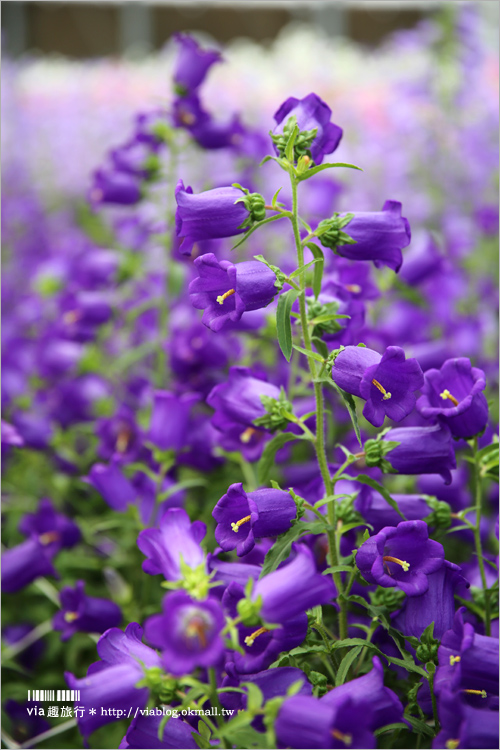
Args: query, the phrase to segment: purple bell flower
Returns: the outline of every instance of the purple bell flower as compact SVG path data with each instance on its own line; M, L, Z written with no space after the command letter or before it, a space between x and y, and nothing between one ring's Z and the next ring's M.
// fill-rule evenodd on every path
M253 421L266 413L260 396L266 396L279 400L280 392L278 387L259 378L254 376L249 368L243 367L230 367L227 381L219 384L213 388L206 400L208 405L215 409L215 413L212 418L212 424L223 433L233 427L238 427L250 441L251 435L250 430L256 430L253 426ZM245 438L241 438L244 443Z
M98 419L96 426L96 433L100 439L100 443L97 449L98 456L104 460L112 459L121 463L129 463L138 459L142 446L142 432L136 422L134 412L123 403L112 417Z
M373 490L360 491L354 502L354 509L360 513L365 521L373 526L373 533L376 534L386 526L397 526L402 518L387 502L379 493ZM408 521L419 520L423 519L433 511L424 499L418 495L401 495L392 493L392 497L403 514Z
M20 703L12 699L7 699L4 704L4 709L11 722L9 729L10 734L15 741L20 743L24 743L28 740L43 733L51 728L50 723L42 716L33 710L42 708L41 704L36 701L28 701ZM27 713L29 708L32 713Z
M252 675L240 675L232 662L226 662L225 669L227 676L223 679L222 687L239 687L241 682L252 682L258 686L264 697L264 703L277 696L285 696L289 687L302 678L299 695L312 696L312 686L309 682L305 673L301 669L290 667L278 667L273 669L262 671ZM241 709L245 709L247 705L247 696L243 693L227 692L220 695L221 702L224 707L235 712ZM264 731L264 726L261 717L257 719L260 725L254 727L259 731Z
M201 601L192 599L185 591L176 591L166 596L163 601L163 614L150 617L145 624L146 639L162 651L162 662L165 670L177 676L188 674L197 667L213 667L221 661L224 653L224 643L220 633L226 622L219 603L214 598Z
M441 726L441 730L433 741L432 747L436 750L440 748L482 748L486 750L496 750L499 746L499 720L498 711L478 708L467 705L450 690L446 686L438 697L438 714Z
M423 389L423 395L418 399L417 406L418 411L427 419L437 419L447 425L454 437L465 438L471 438L484 430L488 420L488 406L486 398L482 392L485 388L486 382L484 372L478 368L471 367L470 359L462 357L445 361L440 370L432 369L427 371L424 376L425 382Z
M406 599L402 609L393 620L393 625L404 634L419 638L427 627L434 621L434 637L440 639L446 631L452 627L455 613L455 602L454 598L455 590L459 587L468 587L468 583L461 574L461 567L445 560L443 566L435 572L427 576L428 588L426 592L420 596L413 596Z
M438 653L439 663L435 679L435 689L438 694L444 687L455 691L462 690L485 691L485 695L498 695L499 689L498 681L499 661L499 639L478 634L470 623L464 621L465 607L460 607L455 615L452 629L446 631L442 637Z
M400 700L392 690L384 686L384 670L380 659L376 656L372 658L373 668L369 673L335 688L322 697L320 701L323 704L334 706L339 704L342 699L347 696L351 699L357 708L367 704L371 707L372 715L368 725L371 731L388 724L403 721L403 707Z
M162 450L172 450L179 451L185 447L188 428L191 417L192 406L200 400L200 395L193 393L186 393L179 396L169 391L155 390L153 396L154 397L148 439Z
M354 240L355 244L336 245L336 253L343 257L358 261L373 261L376 267L388 266L397 273L403 263L402 249L409 245L411 238L411 232L408 220L401 215L402 206L400 202L389 200L384 203L382 211L376 212L353 212L354 216L348 224L343 227L343 231ZM346 214L340 214L341 220Z
M158 707L149 710L147 715L138 715L131 723L125 736L118 748L125 750L176 750L180 748L187 750L196 750L198 746L192 736L193 728L182 720L174 715L175 709L171 709L172 713L162 732L162 739L159 739L160 724L163 719L163 709ZM153 711L156 715L151 715L149 711Z
M308 627L307 616L303 611L282 623L280 627L269 630L265 627L251 626L246 626L241 623L237 624L239 643L243 650L243 654L236 651L231 655L237 673L246 675L255 673L268 668L276 659L281 652L290 650L300 645L306 636ZM230 617L234 618L238 615L237 604L245 596L243 586L233 580L227 587L222 598L222 606L228 613Z
M125 512L129 504L135 504L138 494L131 482L123 473L119 465L115 460L108 464L94 464L91 469L88 476L83 479L94 487L112 509L119 512Z
M286 700L281 706L276 722L276 735L280 747L295 748L363 748L368 749L376 747L375 737L369 728L373 713L369 702L354 702L349 695L344 695L333 705L309 696L294 695Z
M225 260L218 261L212 252L196 258L194 262L199 276L189 284L189 293L191 302L195 308L204 310L202 321L207 327L216 332L222 329L227 322L236 322L240 320L244 312L259 309L267 306L277 293L276 283L276 274L264 264L258 261L247 261L235 264Z
M317 133L309 147L311 157L315 164L321 164L325 155L334 152L339 145L343 132L340 127L330 122L332 112L328 106L317 94L312 93L300 100L294 97L289 97L279 108L273 116L277 124L273 132L274 136L282 135L285 127L290 117L295 117L300 131L309 131L317 129ZM280 150L275 144L275 149L279 156Z
M296 505L289 493L281 490L267 488L248 493L244 492L242 483L231 484L226 494L217 502L212 514L217 523L215 531L215 538L224 551L230 551L236 548L238 556L245 555L253 549L256 538L277 536L288 530L297 513Z
M145 573L152 575L163 574L166 580L175 581L182 579L181 562L191 568L197 568L205 563L205 556L200 544L206 533L206 525L200 521L191 522L185 510L178 508L171 508L162 517L158 528L144 530L139 533L137 544L140 550L148 559L143 562L142 567Z
M356 564L363 576L369 583L387 587L396 587L403 591L410 597L419 596L427 591L428 585L427 575L435 572L442 567L444 559L444 549L441 544L428 538L428 526L423 520L400 522L397 527L386 527L363 543L356 554Z
M137 179L131 175L121 172L98 169L93 173L93 184L89 192L89 200L93 207L103 204L133 205L139 202L142 198L140 183Z
M176 92L182 96L193 91L198 88L205 78L208 71L213 64L222 61L222 56L218 51L202 49L194 38L185 34L177 33L174 38L178 44L179 50L174 71L173 78Z
M293 546L295 553L294 558L287 564L258 580L252 591L253 602L262 596L262 607L260 613L263 620L272 623L283 623L299 615L314 606L330 602L335 595L335 588L332 581L327 577L317 573L313 555L311 551L303 544L297 544Z
M241 200L244 194L240 189L231 186L221 187L194 195L191 187L185 188L182 179L177 184L175 195L177 203L176 219L176 234L183 239L181 252L185 255L190 255L194 243L203 240L230 237L247 231L242 225L249 217L249 211Z
M86 596L84 590L84 581L78 581L74 588L64 587L60 593L60 597L62 609L54 615L53 624L54 630L62 630L61 640L65 641L72 637L76 632L102 633L109 628L118 626L123 618L120 608L113 602L106 599Z
M137 683L144 679L144 669L162 667L158 653L142 643L142 628L136 623L130 623L124 632L116 628L109 629L100 638L97 645L97 652L102 661L93 663L88 669L86 677L79 679L69 672L65 673L66 682L71 690L81 690L79 703L85 710L82 716L77 718L78 727L85 740L97 729L109 723L128 716L130 710L143 709L147 704L149 693L147 688L136 688ZM98 710L94 713L90 712L90 708Z
M342 350L335 359L331 374L332 378L337 385L347 392L365 399L366 403L362 413L366 419L376 427L382 426L385 416L397 422L405 418L414 408L416 401L414 392L423 386L423 375L419 364L416 359L406 359L402 348L390 345L382 356L372 350L362 347L349 346Z
M445 425L437 425L428 427L408 427L390 429L381 440L399 442L400 444L387 453L386 458L395 470L401 474L440 474L448 485L452 480L451 470L456 468L456 460L449 428Z

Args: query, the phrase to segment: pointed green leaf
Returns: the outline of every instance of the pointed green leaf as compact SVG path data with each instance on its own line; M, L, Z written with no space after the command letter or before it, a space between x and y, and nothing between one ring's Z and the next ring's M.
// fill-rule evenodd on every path
M300 293L294 289L290 289L279 297L276 315L278 342L285 358L289 363L292 351L292 335L290 315L292 306Z
M319 261L314 267L313 284L313 289L316 300L321 292L322 279L324 267L324 255L322 250L315 243L307 242L306 245L311 251L315 259Z
M364 171L359 167L349 163L328 163L313 167L306 172L297 177L299 181L302 181L308 179L318 173L326 169L342 167L347 168L355 169L360 171Z
M335 682L336 687L345 683L348 675L349 669L353 663L358 657L362 650L363 646L357 646L354 648L350 649L346 655L343 659L337 671Z

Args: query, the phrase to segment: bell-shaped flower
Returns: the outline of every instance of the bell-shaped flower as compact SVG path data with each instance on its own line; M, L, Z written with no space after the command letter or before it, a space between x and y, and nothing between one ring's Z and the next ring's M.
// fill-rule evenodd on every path
M102 633L112 627L118 626L122 619L122 614L118 605L111 601L106 599L87 596L84 591L84 581L78 581L74 588L64 587L59 594L62 608L53 618L53 629L62 631L61 640L66 641L77 632Z
M447 425L454 437L468 439L482 432L486 426L488 419L488 406L486 398L483 392L486 384L484 372L478 368L472 367L469 359L463 357L446 360L439 370L435 369L427 370L424 375L425 383L422 389L423 395L418 399L417 406L418 411L427 419L437 419Z
M294 501L288 492L271 488L262 489L247 493L243 489L242 483L237 483L230 486L227 493L218 501L212 513L217 523L215 531L215 538L224 551L230 551L236 548L238 556L245 555L253 549L256 539L266 537L274 537L287 531L296 517L297 509Z
M343 132L341 128L330 121L332 113L327 104L316 94L312 93L300 100L294 97L289 97L279 108L273 116L277 124L272 133L272 137L277 155L283 155L287 139L290 133L289 120L293 117L300 131L295 143L295 148L297 156L309 153L315 164L321 164L325 155L334 152L339 145Z
M191 302L195 308L204 310L202 321L207 327L216 332L222 329L227 322L236 322L240 320L244 312L266 307L272 300L278 291L275 285L277 275L266 265L258 261L246 261L234 264L226 260L218 261L212 252L195 258L194 264L199 275L188 285Z
M498 710L491 710L478 708L468 705L450 689L445 686L439 696L437 706L441 730L433 741L432 747L436 750L440 748L446 748L450 750L457 748L482 748L486 750L496 750L499 746L499 721Z
M198 88L205 78L208 71L212 65L222 60L221 54L216 50L209 50L201 48L195 39L188 35L180 33L175 33L174 38L178 45L178 52L175 64L173 77L176 93L182 97Z
M452 479L451 470L456 468L456 459L449 427L440 424L428 427L404 427L391 429L383 436L382 441L394 441L400 443L386 454L386 458L394 469L401 474L417 475L422 474L440 474L448 485Z
M348 346L339 353L335 359L331 374L333 380L341 388L347 392L365 399L366 403L362 413L370 423L377 427L381 427L386 416L397 422L405 418L414 408L416 401L414 392L423 386L423 374L416 359L406 359L402 348L394 346L389 346L381 357L377 352L364 347Z
M151 575L163 574L166 580L173 581L180 581L183 576L183 568L197 569L205 565L205 555L200 543L206 533L206 525L200 521L191 522L185 510L180 508L170 508L162 517L158 528L145 529L139 533L137 544L140 550L147 558L142 565L143 571Z
M386 527L363 543L356 554L356 565L366 580L370 583L382 586L399 588L411 597L421 595L427 591L428 585L427 575L435 572L442 567L444 560L444 547L438 542L428 539L428 526L423 520L400 522L397 527Z

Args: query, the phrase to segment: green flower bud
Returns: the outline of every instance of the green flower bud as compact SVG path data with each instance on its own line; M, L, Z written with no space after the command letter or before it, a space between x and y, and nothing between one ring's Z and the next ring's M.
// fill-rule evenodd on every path
M261 402L266 410L266 414L254 420L253 424L258 427L262 427L271 431L281 430L289 424L290 420L288 415L292 416L292 405L287 399L283 387L280 393L280 399L278 400L268 396L261 396Z
M259 596L254 602L247 598L240 600L237 605L238 614L241 618L244 625L248 627L252 627L260 623L260 613L262 606L262 597Z

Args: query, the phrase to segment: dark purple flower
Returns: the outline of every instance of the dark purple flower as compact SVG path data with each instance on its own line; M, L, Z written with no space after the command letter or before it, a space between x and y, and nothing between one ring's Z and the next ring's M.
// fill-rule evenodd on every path
M265 627L257 625L253 626L246 626L241 623L237 625L239 642L244 654L236 651L231 655L237 674L252 674L268 668L275 660L281 652L290 650L300 645L306 636L307 632L307 616L304 611L282 623L280 627L269 630ZM233 619L238 615L237 605L239 601L245 597L243 586L233 580L227 587L222 598L222 606Z
M442 567L444 559L444 550L441 544L428 538L428 526L423 520L400 522L397 527L386 527L363 543L356 554L356 564L364 577L369 583L398 588L411 597L418 596L426 592L428 588L427 575L435 572Z
M400 279L411 286L416 286L423 283L428 279L441 271L443 266L444 258L440 252L432 234L425 234L421 234L415 238L405 255L403 267L400 272Z
M252 601L262 597L261 617L266 621L272 623L283 623L299 615L314 606L330 602L335 595L335 588L330 578L317 573L313 555L311 551L303 544L296 544L294 548L295 556L287 564L258 580L252 591Z
M369 699L364 702L355 701L348 695L341 696L333 705L312 697L295 695L284 701L276 720L276 736L280 746L290 748L372 748L376 747L375 737L369 729L373 714Z
M190 255L194 243L202 240L229 237L245 232L246 228L241 225L249 218L250 213L241 199L244 195L241 189L230 186L217 188L194 195L191 187L185 188L182 179L177 184L175 194L177 203L176 220L176 234L183 239L181 252L186 255Z
M36 411L26 412L17 411L12 416L12 420L15 428L22 439L25 446L37 450L43 450L48 447L53 435L53 426L48 416L44 414L42 409L37 409Z
M56 511L50 499L45 498L40 501L37 511L33 514L28 514L23 517L19 525L19 531L26 536L37 538L48 550L52 557L63 548L70 548L76 545L81 539L81 532L77 525L63 514Z
M136 421L134 413L128 406L122 404L113 416L99 419L96 424L96 433L100 439L100 443L97 449L98 456L104 460L112 459L118 462L128 463L138 459L142 446L142 433Z
M476 708L465 704L458 695L445 686L438 698L438 715L441 726L441 730L433 741L432 747L436 749L443 748L463 748L467 749L482 748L486 750L496 750L499 745L499 722L498 711Z
M342 137L343 132L340 127L330 122L332 111L316 94L312 93L300 100L290 96L279 108L274 115L277 125L274 129L273 136L282 136L289 119L295 116L300 132L318 130L311 143L306 144L314 164L320 164L323 160L324 156L335 151ZM275 141L275 149L279 156L281 150ZM300 139L296 145L300 145Z
M64 587L60 593L60 598L62 609L54 615L53 624L54 630L62 630L61 640L66 641L77 632L102 633L109 628L118 626L122 618L121 609L113 602L106 599L90 597L84 593L84 581L78 581L74 588Z
M407 219L401 215L402 206L400 202L388 200L384 204L381 212L354 212L353 218L341 229L350 237L355 240L354 244L335 245L336 251L340 256L353 260L362 261L372 260L376 267L387 266L398 272L403 262L401 250L410 244L411 236L411 230ZM319 241L327 240L328 232L326 237L322 236ZM340 221L346 214L340 214Z
M202 49L194 38L185 34L178 33L173 36L178 44L179 50L173 76L176 91L179 95L183 96L195 90L203 81L208 71L212 65L222 60L221 54L216 50L208 50Z
M124 750L175 750L179 748L194 750L198 747L192 736L193 728L175 715L175 709L170 709L172 713L162 731L162 739L159 739L160 724L163 719L163 706L149 709L145 709L148 715L140 715L133 719L119 747Z
M483 431L486 426L488 418L488 406L486 398L482 392L486 384L484 372L478 368L471 367L470 359L464 357L446 360L440 370L433 369L426 371L422 397L418 398L417 407L419 412L427 419L437 419L447 425L454 437L470 438Z
M180 396L168 391L156 390L153 395L154 399L148 436L149 440L162 450L172 450L179 451L185 447L192 406L201 399L197 393L185 393Z
M79 679L69 672L65 673L66 681L71 690L80 690L80 699L78 703L85 709L82 716L77 718L78 727L85 740L97 729L109 723L129 716L129 711L142 709L146 706L150 691L145 687L139 688L135 686L145 677L145 669L162 667L158 653L142 643L142 628L136 623L130 623L124 632L115 627L107 630L98 641L97 652L102 661L96 662L89 666L86 677ZM97 709L95 713L90 712L90 708Z
M139 202L142 198L140 183L136 178L126 173L114 171L107 171L100 169L94 172L93 177L93 184L89 192L89 200L93 207L103 204L133 205Z
M428 590L420 596L410 597L405 599L402 611L394 618L393 625L405 635L409 635L419 638L427 627L434 621L434 637L440 639L445 631L452 627L455 611L454 593L458 587L468 587L468 583L460 573L461 567L445 560L443 566L435 572L427 576Z
M395 470L401 474L440 474L448 485L452 481L451 470L456 468L456 460L449 428L444 425L436 425L428 427L406 427L390 429L381 440L399 442L400 444L387 453L386 458Z
M455 691L462 690L484 691L488 694L498 695L499 689L498 682L499 660L499 639L481 635L475 632L473 626L464 620L465 607L460 607L454 617L453 627L445 632L442 637L438 653L439 663L435 678L435 689L438 694L444 687Z
M217 523L215 531L215 538L224 551L230 551L236 548L239 556L246 554L254 547L256 538L273 537L286 532L295 518L297 511L295 503L289 493L281 490L267 488L247 493L243 489L242 483L231 484L226 494L217 502L212 514Z
M254 376L249 368L243 367L230 367L227 381L214 387L206 400L208 405L215 409L215 413L212 418L213 425L223 433L233 427L241 428L241 433L245 432L245 428L255 429L252 422L266 413L261 400L262 395L278 400L280 396L280 391L278 387ZM251 434L247 431L249 441Z
M190 283L189 290L191 302L196 309L204 309L202 321L207 327L216 332L222 329L227 322L237 322L245 312L266 307L272 300L278 291L275 285L276 275L269 267L258 261L247 261L235 264L225 260L218 261L213 253L208 253L196 258L194 262L199 276Z
M46 647L46 642L42 639L38 639L24 649L15 658L27 671L31 671L35 669ZM13 645L22 640L31 632L34 630L34 625L26 623L18 623L20 624L6 625L2 630L2 638L8 645Z
M135 504L138 494L131 482L122 472L120 466L115 460L108 464L94 464L91 469L88 476L83 479L91 484L113 510L120 512L125 512L129 504Z
M162 662L166 671L175 675L188 674L197 667L212 667L219 663L224 653L224 643L220 633L225 624L225 618L218 601L214 599L194 600L185 591L177 591L167 595L163 601L163 614L150 617L145 624L146 639L162 651Z
M50 723L42 716L38 715L38 710L42 708L41 704L36 701L28 701L21 703L11 699L5 700L4 709L11 722L9 729L10 734L14 740L20 743L24 743L36 736L43 733L51 728Z
M139 549L148 559L143 562L142 567L145 572L151 575L163 574L166 580L176 581L182 578L181 564L191 568L197 568L203 565L205 561L205 556L200 544L206 533L206 525L200 521L191 522L185 510L178 508L171 508L163 516L157 529L146 529L140 532L137 542Z
M364 706L367 702L373 713L368 725L371 731L388 724L403 721L403 707L399 699L392 690L384 686L384 670L380 659L375 656L372 661L374 667L369 673L344 684L336 687L321 698L320 703L333 706L337 705L346 695L352 700L355 706Z
M395 526L400 523L401 517L387 502L379 493L373 490L366 491L369 488L363 488L365 491L360 491L354 502L354 508L362 515L363 519L373 526L373 533L377 533L386 526ZM424 498L418 495L403 495L391 493L391 497L395 500L398 507L408 521L419 520L423 519L433 511Z
M423 386L423 374L416 359L406 359L402 348L394 346L389 346L381 357L377 352L363 347L348 346L339 353L335 359L331 374L337 385L347 392L365 399L366 403L362 413L366 419L376 427L381 427L386 416L395 421L400 421L410 414L416 403L414 392Z

